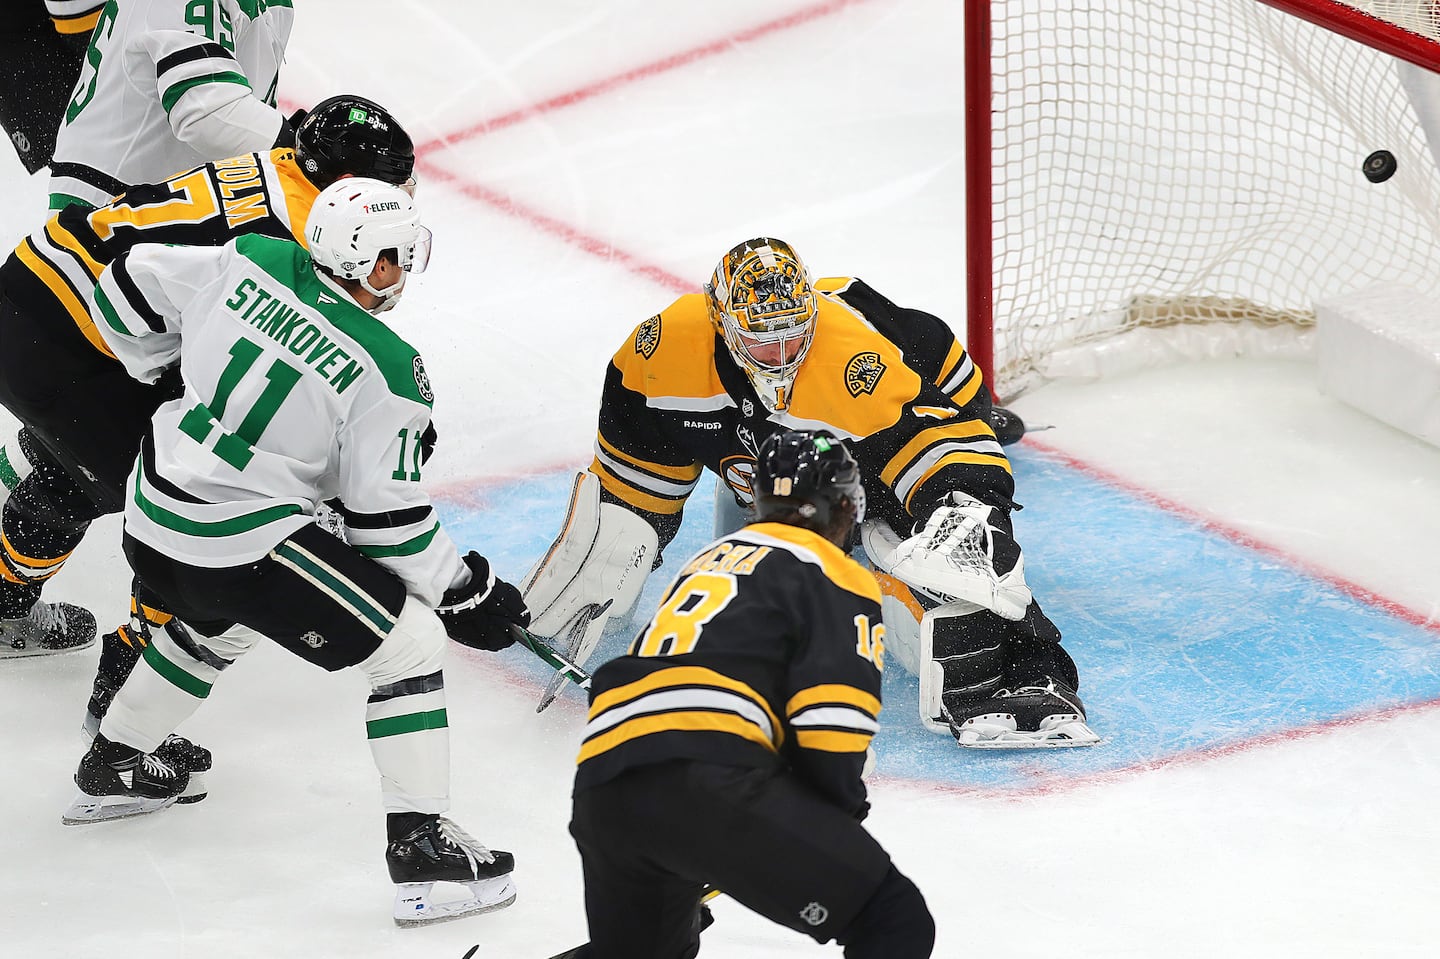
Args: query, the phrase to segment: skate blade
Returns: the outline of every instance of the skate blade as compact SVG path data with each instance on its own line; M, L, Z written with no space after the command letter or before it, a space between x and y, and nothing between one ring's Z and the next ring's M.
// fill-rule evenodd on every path
M411 928L499 910L512 904L517 896L517 890L511 874L465 883L470 894L469 898L434 903L429 898L434 883L398 883L394 908L394 922L398 927Z
M0 659L12 659L27 658L46 655L61 655L87 649L95 644L95 639L75 645L61 647L27 646L18 650L9 643L0 643Z
M62 825L78 825L134 817L159 811L175 803L177 797L154 799L141 797L111 796L94 797L80 792L62 817Z
M1040 729L1032 731L1021 731L1012 729L978 728L961 728L954 733L959 747L971 749L1013 749L1068 748L1093 746L1102 742L1101 737L1094 733L1083 720L1075 719L1063 720L1052 717L1043 723Z

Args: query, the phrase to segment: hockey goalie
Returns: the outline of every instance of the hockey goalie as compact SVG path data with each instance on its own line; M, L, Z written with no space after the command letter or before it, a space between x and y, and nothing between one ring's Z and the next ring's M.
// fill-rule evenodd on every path
M920 679L920 719L930 730L952 734L963 747L992 748L1092 745L1100 739L1087 725L1076 666L1025 581L1023 554L1011 530L1014 478L994 424L1000 423L979 371L943 321L922 311L899 307L855 277L814 280L789 244L762 236L728 251L702 293L687 294L637 328L611 359L603 389L594 461L576 477L562 531L521 584L536 632L584 663L607 627L625 621L661 551L679 529L682 508L706 468L718 476L717 537L740 527L754 499L749 484L760 443L786 429L823 429L846 441L860 465L870 510L861 535L864 551L881 585L889 647L899 662Z

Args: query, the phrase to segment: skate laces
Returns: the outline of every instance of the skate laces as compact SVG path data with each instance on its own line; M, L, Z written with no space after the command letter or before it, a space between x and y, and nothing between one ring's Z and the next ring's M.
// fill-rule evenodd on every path
M172 779L177 776L176 771L167 763L157 757L152 753L147 753L142 756L140 761L141 769L152 778L163 778Z
M464 853L473 871L477 871L475 867L480 863L493 863L496 859L495 855L485 846L451 821L443 817L438 817L436 823L437 833L443 843Z
M58 628L62 635L66 634L67 626L57 606L38 600L33 606L28 617L45 635Z

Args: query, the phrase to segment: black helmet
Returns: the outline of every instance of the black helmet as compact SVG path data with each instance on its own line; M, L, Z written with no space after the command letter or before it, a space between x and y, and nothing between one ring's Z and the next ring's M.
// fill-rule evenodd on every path
M414 148L411 138L389 112L374 102L355 95L342 95L323 100L307 113L295 132L296 159L307 178L322 190L344 174L375 178L394 185L402 185L411 177L414 166Z
M858 465L842 442L827 432L802 430L772 434L761 445L754 477L755 511L757 520L780 519L825 533L832 527L838 508L848 501L854 508L853 523L863 519L865 499Z

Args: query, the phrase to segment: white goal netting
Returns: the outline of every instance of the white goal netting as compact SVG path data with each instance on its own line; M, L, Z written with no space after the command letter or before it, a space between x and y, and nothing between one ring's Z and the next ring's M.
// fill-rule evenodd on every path
M1303 342L1315 301L1387 280L1440 298L1440 144L1430 144L1411 94L1440 84L1439 76L1254 0L991 0L993 371L999 397L1011 398L1043 380L1155 362L1156 354L1217 355L1279 340ZM1440 36L1434 2L1377 2L1343 4L1400 24L1420 37ZM1367 157L1381 149L1394 154L1398 168L1390 179L1372 183L1361 171ZM1322 17L1338 3L1313 0L1303 4Z

